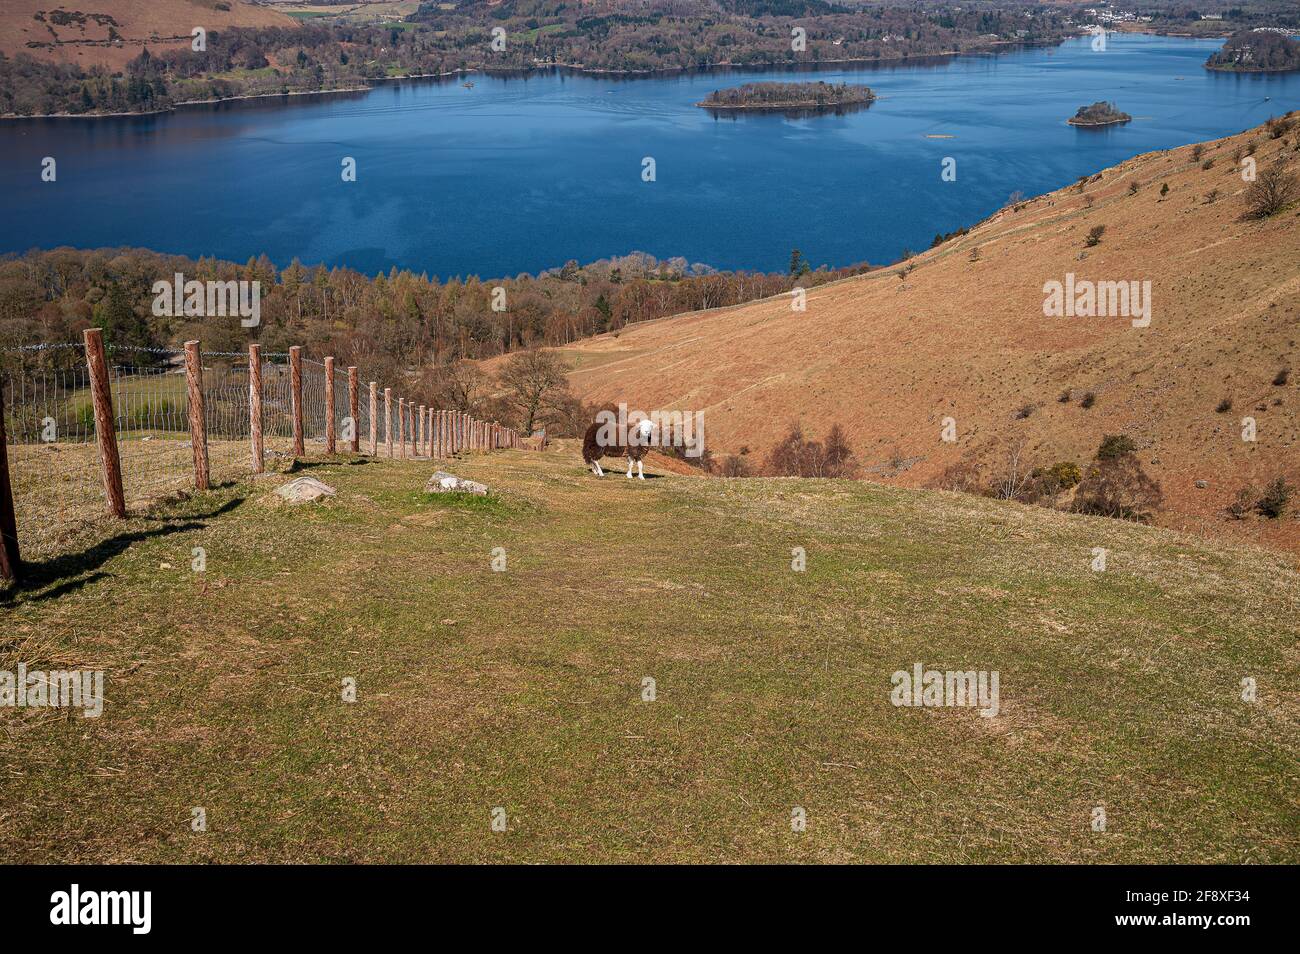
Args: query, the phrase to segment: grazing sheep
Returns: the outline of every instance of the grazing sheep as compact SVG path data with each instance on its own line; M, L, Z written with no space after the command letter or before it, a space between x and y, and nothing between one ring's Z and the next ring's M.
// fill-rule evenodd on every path
M598 461L603 457L626 456L628 461L627 478L631 479L634 462L638 471L638 478L644 480L643 459L653 443L653 423L646 418L628 428L628 446L606 446L598 439L603 426L600 421L593 422L588 428L584 436L583 447L583 459L597 477L605 475Z

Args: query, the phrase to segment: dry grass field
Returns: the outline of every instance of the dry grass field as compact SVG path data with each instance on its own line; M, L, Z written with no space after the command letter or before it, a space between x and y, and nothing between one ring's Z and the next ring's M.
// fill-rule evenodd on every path
M293 508L266 504L281 475L233 484L140 514L89 546L32 563L25 587L0 595L0 669L102 668L107 702L98 720L51 709L0 709L0 850L7 861L390 862L461 861L1300 862L1298 646L1300 575L1283 555L1118 521L1068 515L957 494L826 480L703 480L655 472L644 482L586 476L571 443L543 453L508 451L453 463L455 472L493 485L490 498L424 495L430 463L315 458L302 470L338 488L329 502ZM917 664L1000 672L1000 714L891 706L891 673ZM1110 551L1105 573L1090 569L1093 547ZM1242 701L1242 679L1257 681L1257 702ZM193 548L206 550L206 573L191 570ZM193 809L206 809L207 831L192 830ZM806 810L807 831L792 831L794 808ZM1108 815L1104 833L1089 827L1096 807ZM491 830L493 809L505 809L506 831ZM791 569L794 547L806 550L806 570ZM356 702L340 698L347 678L356 679ZM656 699L643 701L645 678L655 679Z
M626 401L632 408L703 410L710 449L718 456L749 450L756 464L797 420L820 439L833 421L844 425L870 479L908 486L937 486L952 465L971 464L988 474L1004 468L1011 448L1023 445L1023 458L1035 466L1089 461L1105 434L1126 434L1135 441L1143 468L1164 486L1166 525L1260 541L1300 552L1300 523L1289 519L1230 521L1223 512L1240 487L1284 475L1295 485L1300 475L1300 203L1264 221L1245 221L1241 163L1251 149L1260 170L1282 160L1300 170L1300 123L1276 140L1263 127L1205 145L1140 155L1084 183L1028 200L905 264L809 291L806 312L794 311L790 297L634 325L566 348L574 390L593 403ZM1065 280L1068 272L1083 281L1151 281L1152 309L1150 327L1134 328L1128 318L1044 317L1044 283ZM1255 442L1241 440L1243 416L1258 424ZM944 418L955 420L956 443L941 440ZM1099 245L1086 247L1086 237L1097 225L1106 227Z

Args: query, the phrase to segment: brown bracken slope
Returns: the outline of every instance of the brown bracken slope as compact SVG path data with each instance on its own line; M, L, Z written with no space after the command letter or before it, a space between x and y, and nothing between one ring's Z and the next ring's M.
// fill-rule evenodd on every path
M1199 161L1190 146L1140 156L1102 172L1081 191L1075 185L999 212L964 235L914 258L905 277L894 267L813 290L801 314L788 297L639 324L565 348L574 390L590 403L626 400L632 408L704 410L707 446L718 456L747 450L756 464L796 420L819 439L833 421L845 426L868 479L914 486L945 486L945 472L961 463L994 474L1018 444L1030 465L1090 461L1104 433L1132 436L1142 465L1165 489L1162 525L1233 534L1300 551L1297 505L1281 520L1230 521L1223 509L1246 482L1261 484L1281 473L1300 483L1300 205L1260 222L1243 219L1245 185L1234 152L1254 144L1260 170L1283 157L1300 172L1300 129L1274 140L1261 128L1207 144ZM1069 271L1082 281L1151 281L1153 302L1151 326L1137 329L1125 318L1044 317L1044 282L1063 281ZM1257 421L1257 441L1242 441L1242 417ZM1085 249L1087 233L1097 224L1107 227L1100 244ZM956 420L957 443L940 440L946 417ZM1292 369L1287 384L1273 383L1282 368ZM1081 401L1091 391L1096 401L1086 410ZM1215 410L1230 397L1231 411Z
M188 46L195 26L211 31L234 27L296 26L297 20L277 11L240 0L77 0L61 3L51 0L5 0L0 5L0 50L8 57L24 52L38 59L90 67L98 64L119 71L147 45L152 50ZM120 40L110 38L114 29Z

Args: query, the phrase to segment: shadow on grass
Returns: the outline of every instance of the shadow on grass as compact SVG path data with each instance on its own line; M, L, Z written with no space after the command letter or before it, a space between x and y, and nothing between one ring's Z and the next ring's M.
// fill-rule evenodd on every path
M121 533L95 544L80 552L62 555L43 561L22 561L19 582L0 595L0 606L12 606L19 594L34 594L25 597L24 602L39 602L57 598L80 589L109 575L98 569L137 542L205 528L208 520L227 514L241 505L247 498L237 497L206 513L168 516L146 515L142 519L164 524L153 529ZM42 592L37 592L48 586L52 587Z
M363 457L359 458L336 458L306 461L297 458L283 473L291 474L322 467L337 466L356 466L371 463L369 458Z

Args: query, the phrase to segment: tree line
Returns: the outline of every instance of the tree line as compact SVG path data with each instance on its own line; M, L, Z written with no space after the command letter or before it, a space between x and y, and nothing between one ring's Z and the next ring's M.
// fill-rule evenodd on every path
M334 355L341 363L359 366L374 380L411 381L465 359L476 360L540 346L559 346L638 322L696 310L736 304L865 272L870 266L810 270L802 257L792 256L791 273L717 272L705 266L637 253L582 265L573 261L539 274L484 280L474 276L446 280L397 268L371 277L349 268L302 265L297 259L281 270L263 255L241 264L210 258L193 259L137 249L78 250L63 248L0 258L0 361L45 367L79 360L74 351L12 351L23 346L80 342L85 327L100 326L110 345L138 348L174 348L192 337L203 341L205 350L239 352L256 340L270 353L300 344L312 356ZM154 282L171 281L177 272L187 281L258 281L261 289L260 326L248 330L236 318L154 314Z
M14 115L156 111L181 102L241 96L355 88L390 77L441 74L470 70L528 70L557 66L628 73L701 68L717 64L744 66L813 64L854 59L895 59L960 51L991 50L1004 43L1058 43L1068 32L1063 14L1048 8L1025 12L1020 3L993 4L978 10L934 4L849 8L816 0L599 0L578 5L558 0L506 0L495 5L475 0L446 10L443 3L426 3L406 22L383 25L351 23L345 19L306 23L295 27L239 28L207 32L205 51L195 53L188 46L147 48L122 71L45 62L24 54L0 58L0 113ZM792 26L806 29L806 50L792 49ZM504 47L494 50L494 28L504 29ZM190 23L177 28L186 35Z

